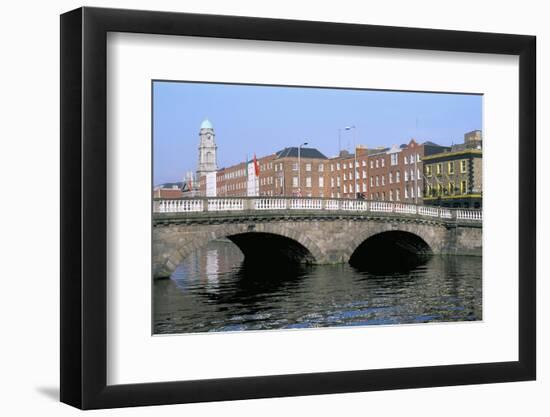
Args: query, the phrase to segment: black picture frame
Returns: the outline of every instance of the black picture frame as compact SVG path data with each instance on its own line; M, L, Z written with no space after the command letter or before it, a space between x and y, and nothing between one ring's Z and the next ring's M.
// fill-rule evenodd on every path
M82 409L89 409L290 396L534 380L536 376L536 141L536 38L532 36L288 20L84 7L61 15L61 331L61 401ZM107 178L106 41L108 32L121 32L312 43L515 55L519 56L519 293L519 361L505 362L265 376L119 385L107 386L107 284Z

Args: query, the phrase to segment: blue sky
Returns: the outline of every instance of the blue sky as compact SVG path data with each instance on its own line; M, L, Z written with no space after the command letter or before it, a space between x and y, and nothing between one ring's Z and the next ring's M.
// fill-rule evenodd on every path
M353 131L343 131L344 126L356 125L357 143L372 147L406 143L413 137L421 142L428 140L444 145L463 142L463 133L476 129L482 129L482 96L477 95L422 93L361 90L219 84L155 81L153 88L154 112L153 120L154 184L182 180L185 171L195 171L198 157L199 127L203 119L208 118L214 126L218 148L218 167L231 166L256 153L258 157L273 153L288 146L297 146L305 141L329 157L338 154L338 130L342 128L341 139L342 148L353 151Z

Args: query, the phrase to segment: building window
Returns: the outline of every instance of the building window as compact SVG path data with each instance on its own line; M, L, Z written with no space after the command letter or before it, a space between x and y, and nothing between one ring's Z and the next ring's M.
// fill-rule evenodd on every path
M462 179L460 187L461 194L467 194L467 181Z
M347 175L344 171L343 180L346 181L347 179Z
M370 168L373 169L373 160L370 160Z
M373 178L371 175L370 180L370 186L373 187Z
M386 193L384 192L382 192L382 200L385 201L386 197Z
M340 177L337 177L337 187L340 187L341 183L340 181Z
M421 178L420 170L418 167L416 171L417 179L420 180Z
M298 171L298 163L293 163L292 166L292 170L294 171Z
M334 177L331 177L331 187L334 187Z
M375 183L378 188L379 185L379 176L376 176Z
M393 201L393 190L390 190L389 195L389 200L392 201Z
M409 187L405 186L404 191L404 198L407 199L408 197L408 188Z
M407 165L408 164L408 160L407 156L404 156L404 165ZM405 193L405 198L407 198L406 195Z
M400 201L400 190L398 189L394 191L396 191L396 201Z
M337 163L336 167L337 166L336 170L337 169L338 172L340 169L340 163Z
M453 184L449 182L448 184L447 191L448 189L448 194L450 195L454 194L454 188Z
M381 183L383 187L385 184L385 175L382 175L381 178Z
M363 182L362 185L362 192L366 192L367 190L366 183Z
M396 171L396 183L399 183L400 181L400 171Z
M392 184L393 182L393 174L391 171L389 174L389 183Z
M292 180L292 186L294 187L298 187L298 177L296 176L294 176Z
M359 166L359 162L357 161L355 161L355 168L358 168Z
M436 166L436 175L441 175L442 171L442 164L440 163L439 162Z
M309 172L310 170L311 172L311 163L307 163L305 167L305 170Z
M426 175L427 177L431 177L432 175L432 167L433 166L430 165L426 166Z
M380 160L376 159L375 164L376 168L379 168L379 161Z
M324 164L319 164L318 169L319 172L323 172L324 170Z
M407 182L408 180L408 172L406 169L404 172L404 181ZM406 196L405 194L405 198L407 198Z
M420 197L422 196L421 191L421 190L420 186L417 186L417 196Z
M414 177L414 171L412 168L410 172L410 178L412 182L415 178Z
M324 179L321 175L321 177L319 177L319 187L324 187Z
M461 173L466 173L467 171L467 162L466 160L462 160L461 159L460 164Z
M343 189L344 194L348 193L347 192L347 186L348 185L344 184Z
M398 157L397 153L392 153L394 154L391 154L390 164L393 166L398 164ZM371 167L372 169L372 166Z
M306 177L306 187L309 187L307 188L311 187L311 182L312 184L311 177Z
M448 173L450 174L454 174L454 161L450 161L449 163L448 161Z
M362 162L362 166L365 167L366 166L366 162L364 159Z
M362 178L364 179L368 178L367 177L366 171L362 171Z
M420 155L418 154L416 154L416 161L419 162L420 162Z
M382 157L381 162L381 167L384 167L385 165L385 161Z

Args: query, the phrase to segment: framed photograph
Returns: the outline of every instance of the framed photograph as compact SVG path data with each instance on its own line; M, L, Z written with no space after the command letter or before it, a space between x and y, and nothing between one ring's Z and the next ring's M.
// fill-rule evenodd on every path
M84 7L61 15L61 402L85 409L322 394L532 380L536 377L535 170L535 37L529 36L290 20L94 8Z

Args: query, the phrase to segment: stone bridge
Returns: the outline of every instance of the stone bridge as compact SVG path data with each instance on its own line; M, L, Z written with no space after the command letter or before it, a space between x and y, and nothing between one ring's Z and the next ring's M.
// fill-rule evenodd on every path
M358 264L367 254L375 252L391 260L393 256L396 260L405 253L416 254L482 255L482 213L478 210L460 210L400 203L358 200L305 198L203 198L168 200L155 200L153 216L153 276L157 278L169 276L188 254L214 240L228 238L239 247L245 256L245 261L253 261L267 265L282 262L295 262L316 264L349 262Z

